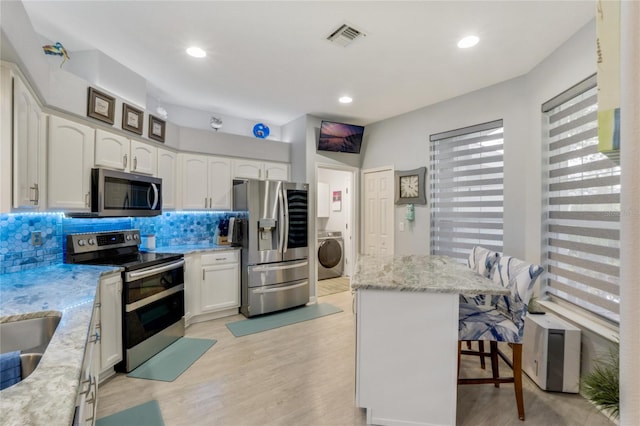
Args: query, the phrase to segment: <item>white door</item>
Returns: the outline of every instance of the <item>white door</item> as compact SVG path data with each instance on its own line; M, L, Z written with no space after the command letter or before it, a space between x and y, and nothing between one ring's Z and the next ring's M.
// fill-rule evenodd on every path
M364 172L364 199L363 214L365 223L364 226L364 242L363 253L367 254L378 255L393 254L394 250L393 216L394 190L394 175L393 170L389 169L374 171Z
M231 164L230 159L214 157L209 157L209 172L208 176L209 192L209 208L216 210L231 210L231 193L232 189L231 168Z

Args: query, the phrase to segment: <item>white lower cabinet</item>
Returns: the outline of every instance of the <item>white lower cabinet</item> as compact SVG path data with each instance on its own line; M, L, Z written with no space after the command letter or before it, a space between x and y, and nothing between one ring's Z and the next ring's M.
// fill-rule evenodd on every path
M101 304L100 317L99 321L101 333L100 342L100 365L99 370L101 380L108 377L114 373L113 367L123 359L122 332L122 292L123 286L120 274L112 274L101 279L99 292Z
M208 320L237 314L240 303L240 281L239 250L223 250L210 253L185 255L185 321L187 325Z
M201 261L202 275L200 305L200 310L204 313L217 311L229 308L238 308L240 305L240 281L237 251L225 251L212 254L202 255Z
M86 342L84 358L80 379L73 422L72 426L94 426L96 422L98 391L98 382L100 358L100 326L101 306L100 293L98 290L95 300L89 335Z

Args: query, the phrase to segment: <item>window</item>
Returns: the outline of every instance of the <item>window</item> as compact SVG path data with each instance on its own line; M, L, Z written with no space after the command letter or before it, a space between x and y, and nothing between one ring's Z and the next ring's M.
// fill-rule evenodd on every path
M446 255L465 261L472 247L480 245L489 249L501 252L503 244L503 126L502 119L491 122L430 136L431 148L430 171L431 224L431 254Z
M562 299L615 322L619 322L619 253L620 167L598 151L597 104L597 93L596 80L593 76L546 103L542 107L544 120L545 148L544 162L546 179L543 190L545 220L543 227L546 280L544 290L548 294Z

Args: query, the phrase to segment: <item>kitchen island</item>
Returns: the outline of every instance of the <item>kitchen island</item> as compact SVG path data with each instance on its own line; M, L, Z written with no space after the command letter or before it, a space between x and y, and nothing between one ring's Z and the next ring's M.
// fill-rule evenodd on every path
M350 287L356 292L356 406L367 409L367 423L383 425L456 425L458 315L459 294L508 294L508 290L476 273L454 259L443 256L414 255L404 256L381 256L359 255Z

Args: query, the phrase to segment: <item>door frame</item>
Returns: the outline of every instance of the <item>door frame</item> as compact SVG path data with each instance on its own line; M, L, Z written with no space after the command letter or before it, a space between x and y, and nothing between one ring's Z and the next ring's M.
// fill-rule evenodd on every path
M359 168L340 164L335 164L316 162L314 172L314 179L315 183L314 193L317 194L318 174L318 169L328 169L338 171L347 172L351 174L351 190L348 196L351 209L349 217L349 221L351 234L351 241L343 240L344 250L350 254L349 258L351 263L350 267L353 268L357 254L359 253L360 229L359 217L360 205L360 193L359 189L360 183L360 179ZM314 241L313 245L314 249L313 254L314 260L317 260L318 243L317 239L318 221L316 213L314 213L314 231L313 235ZM314 295L317 295L318 271L316 266L313 272L314 281L316 288Z
M361 181L364 186L365 178L365 174L389 171L393 174L395 173L395 169L393 165L386 165L388 166L383 166L361 170ZM395 252L395 205L392 205L390 210L393 214L391 230L390 229L391 235L392 245L391 249ZM365 196L366 190L364 187L360 193L360 206L365 205ZM365 236L365 232L361 232L360 235L359 247L364 247L365 242L364 240ZM365 229L365 218L363 215L361 226L362 229Z

